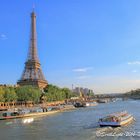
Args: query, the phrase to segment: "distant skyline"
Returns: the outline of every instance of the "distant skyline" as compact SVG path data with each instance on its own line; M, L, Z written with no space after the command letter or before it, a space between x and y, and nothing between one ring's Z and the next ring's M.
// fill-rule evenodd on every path
M35 12L37 16L37 44L39 57L43 71L48 82L59 86L72 88L72 85L87 88L91 88L96 93L112 93L125 92L134 89L140 88L140 7L139 9L140 1L138 0L60 0L23 0L0 0L0 45L1 49L0 54L0 84L16 84L17 80L19 80L22 72L24 68L24 64L27 58L30 36L30 15L33 9L33 5L35 5Z

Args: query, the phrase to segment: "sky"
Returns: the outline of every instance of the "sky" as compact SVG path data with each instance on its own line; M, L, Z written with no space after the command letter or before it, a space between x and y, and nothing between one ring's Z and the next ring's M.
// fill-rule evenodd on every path
M33 5L35 5L35 10L37 17L37 35L38 53L44 75L49 83L57 85L61 87L68 87L70 88L78 86L93 89L94 92L98 94L103 93L118 93L126 92L132 89L140 88L140 7L139 9L140 1L138 0L29 0L0 0L0 84L16 84L17 80L19 80L24 68L24 64L27 58L30 36L30 14L33 9Z

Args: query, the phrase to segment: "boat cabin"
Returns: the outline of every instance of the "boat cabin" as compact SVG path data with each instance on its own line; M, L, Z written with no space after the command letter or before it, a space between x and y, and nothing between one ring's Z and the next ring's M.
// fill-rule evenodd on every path
M122 111L124 112L119 112L111 114L103 118L99 119L99 122L100 126L119 126L127 124L133 120L134 119L132 115L127 113L126 111Z

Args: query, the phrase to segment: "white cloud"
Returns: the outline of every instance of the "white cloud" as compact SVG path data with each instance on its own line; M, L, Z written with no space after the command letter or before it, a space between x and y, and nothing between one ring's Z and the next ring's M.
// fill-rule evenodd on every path
M87 72L89 70L94 69L91 67L84 67L86 68L81 68L73 69L74 72Z
M131 62L126 63L129 65L140 65L140 61L133 61Z
M1 34L0 37L1 40L6 40L7 38L8 37L4 34Z

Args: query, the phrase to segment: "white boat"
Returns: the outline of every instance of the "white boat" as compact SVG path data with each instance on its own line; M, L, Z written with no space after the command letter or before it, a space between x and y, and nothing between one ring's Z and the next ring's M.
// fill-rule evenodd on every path
M102 126L110 126L114 127L121 126L131 123L134 119L134 117L130 114L129 114L125 111L121 112L119 112L111 114L103 118L99 119L99 125Z

